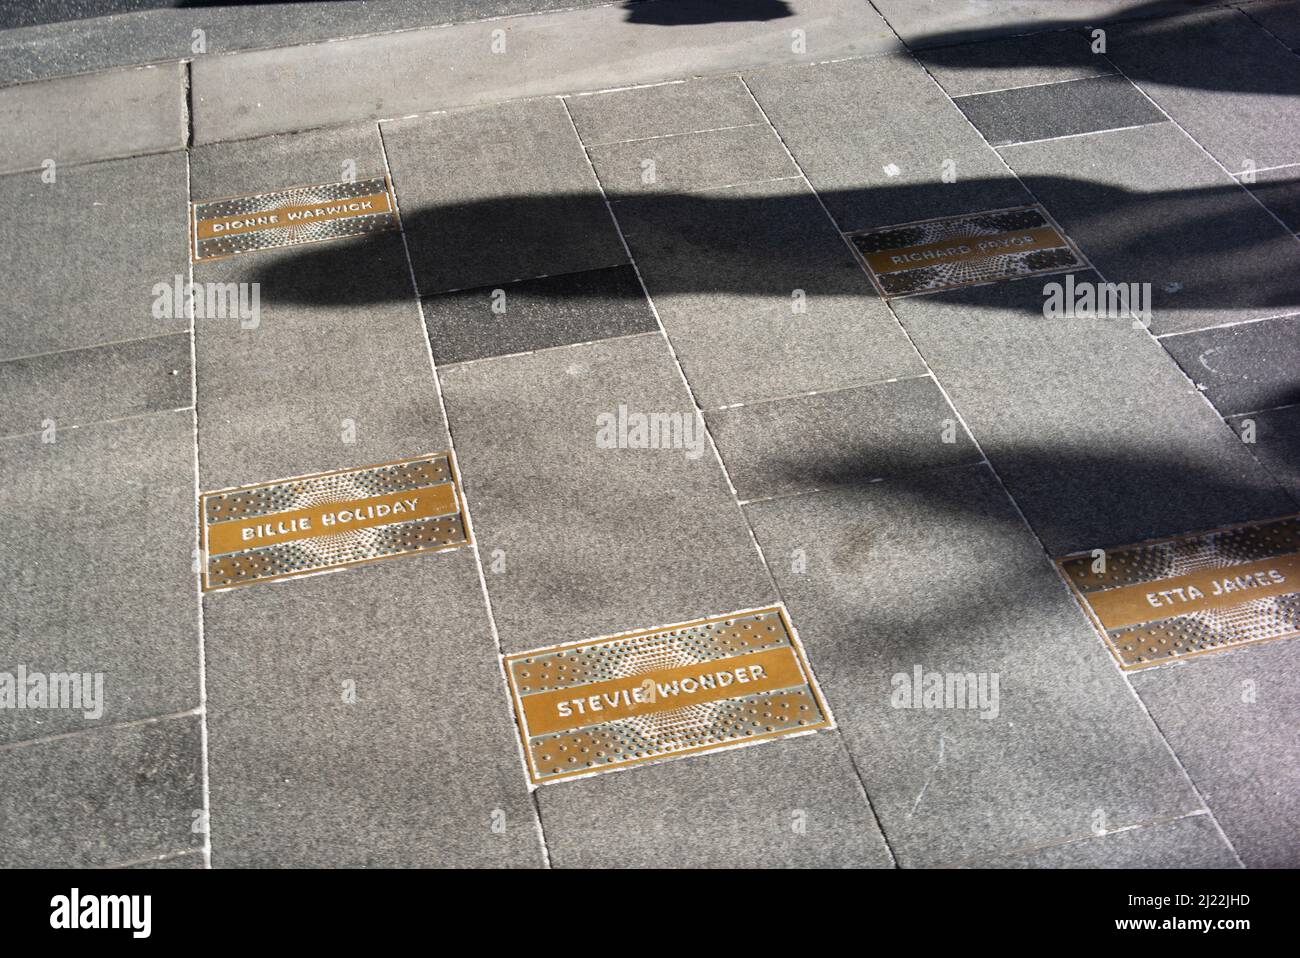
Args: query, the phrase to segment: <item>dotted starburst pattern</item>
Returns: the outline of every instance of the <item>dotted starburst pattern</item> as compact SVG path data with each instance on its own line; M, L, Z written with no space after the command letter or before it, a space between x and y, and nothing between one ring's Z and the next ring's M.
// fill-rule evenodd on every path
M457 504L455 512L443 516L358 528L207 557L207 589L215 589L301 574L393 556L449 548L467 542L466 529ZM416 460L327 475L298 478L260 487L208 494L203 497L203 513L208 529L225 522L239 522L334 503L360 501L397 492L414 491L453 482L448 456L437 455Z
M685 752L725 747L761 737L825 725L828 720L809 681L789 687L747 694L744 685L736 684L734 696L676 705L672 697L662 697L660 707L557 732L529 736L527 744L536 781L543 782L653 759L668 758ZM646 679L644 688L657 689L665 671L709 663L770 650L793 649L793 640L782 614L775 608L551 651L543 651L513 658L509 663L512 685L524 703L530 696L570 689L581 699L585 688L605 681Z
M1222 579L1232 582L1234 567L1300 551L1300 517L1291 517L1264 523L1107 551L1104 566L1091 553L1062 560L1061 570L1084 597L1112 589L1147 584L1156 592L1164 581L1199 572L1222 569ZM1151 622L1107 630L1106 635L1117 657L1128 667L1144 666L1247 644L1300 634L1300 591L1273 596L1253 597L1243 589L1239 603L1174 615Z
M1069 269L1085 265L1067 240L1059 245L1020 251L993 252L973 258L918 261L915 266L893 272L878 273L867 267L887 297L903 296ZM865 260L873 254L908 250L928 244L969 241L992 237L1010 237L1020 231L1046 228L1055 229L1039 207L1027 207L961 216L849 234L849 239Z
M195 240L195 261L219 258L238 254L383 231L395 228L398 221L387 181L383 176L356 181L297 188L271 193L199 203L194 206L194 219L196 227L207 221L233 216L257 216L293 207L341 204L360 197L389 193L388 210L377 212L348 212L324 219L309 218L287 224Z

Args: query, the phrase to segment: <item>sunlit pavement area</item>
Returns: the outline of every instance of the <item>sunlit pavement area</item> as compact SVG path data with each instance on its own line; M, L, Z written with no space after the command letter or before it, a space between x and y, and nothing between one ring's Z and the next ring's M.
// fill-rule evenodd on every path
M0 864L8 866L428 866L1275 867L1300 865L1300 642L1296 594L1251 606L1279 638L1124 664L1055 560L1300 513L1300 5L1293 2L802 0L744 3L416 2L151 9L47 24L12 16L0 37L0 706ZM531 787L502 656L777 605L789 615L835 727ZM446 453L454 454L473 543L299 577L204 592L200 493ZM1037 205L1079 257L1070 270L892 296L848 233ZM389 176L401 227L192 261L191 203ZM1150 285L1146 315L1056 315L1045 309L1046 283ZM600 424L638 414L674 417L680 431L651 448L599 439ZM51 708L31 692L43 676L75 674L103 681L95 706ZM256 292L217 316L183 308L189 283ZM978 702L927 695L931 676L977 676Z

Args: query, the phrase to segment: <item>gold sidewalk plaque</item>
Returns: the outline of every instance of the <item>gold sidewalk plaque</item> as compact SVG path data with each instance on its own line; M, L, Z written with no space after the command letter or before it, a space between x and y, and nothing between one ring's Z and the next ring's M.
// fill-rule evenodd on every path
M1300 517L1290 517L1104 551L1102 556L1084 553L1057 560L1060 568L1123 668L1135 669L1253 643L1300 634Z
M399 223L390 182L385 175L347 182L301 187L270 193L220 199L191 204L191 252L193 262L224 258L242 253L311 243L393 229Z
M449 453L438 454L357 469L331 472L201 494L200 505L203 534L203 591L210 591L304 575L413 553L439 551L469 543L460 496Z
M1038 204L1023 207L935 219L845 234L881 295L887 299L1085 267L1083 257Z
M762 740L832 727L832 721L783 608L773 607L506 656L506 671L523 738L530 782L542 784L695 753L735 747Z

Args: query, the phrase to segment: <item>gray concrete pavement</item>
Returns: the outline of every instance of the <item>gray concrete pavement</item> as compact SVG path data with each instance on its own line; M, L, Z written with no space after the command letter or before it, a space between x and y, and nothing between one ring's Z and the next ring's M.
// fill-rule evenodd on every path
M1052 559L1300 512L1300 238L1296 234L1300 81L1293 6L1178 2L998 3L977 23L952 4L793 0L782 17L661 16L666 0L531 11L502 2L491 21L381 21L328 45L284 27L279 48L247 51L230 36L203 55L143 44L159 66L36 80L38 72L81 73L74 60L36 54L60 24L0 33L1 88L0 359L0 672L101 674L103 709L0 708L0 865L617 867L632 866L1296 867L1300 858L1295 637L1123 672ZM787 608L836 723L832 729L530 788L500 656L776 604ZM396 461L443 450L455 452L474 542L445 553L398 557L319 575L202 594L198 492ZM1077 247L1083 269L885 299L846 233L1038 203ZM389 175L402 227L190 264L186 204ZM1151 284L1151 320L1046 316L1045 282ZM972 707L899 703L900 688L926 673L979 677L997 691ZM677 418L677 440L651 449L598 441L596 424L622 410ZM258 293L257 315L178 315L169 307L186 282ZM66 50L125 27L82 20ZM1107 30L1107 52L1091 49L1093 21Z

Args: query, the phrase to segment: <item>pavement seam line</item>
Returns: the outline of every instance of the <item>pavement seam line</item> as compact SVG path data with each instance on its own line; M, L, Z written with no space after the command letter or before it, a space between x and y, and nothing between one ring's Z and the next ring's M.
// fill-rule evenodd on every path
M194 476L195 555L198 561L194 579L195 603L199 627L199 752L203 760L203 868L212 868L212 779L209 773L208 732L208 646L203 617L203 590L198 588L199 574L208 562L203 552L203 518L199 514L201 487L199 479L199 403L198 322L194 315L194 309L190 309L190 415L194 430ZM190 163L190 151L185 150L185 191L186 213L191 202ZM194 289L194 264L186 254L186 269L190 289Z
M1064 84L1103 79L1117 74L1113 71L1108 73L1096 74L1045 81L1035 83L983 90L962 94L952 94L944 88L945 94L954 101L968 98L1018 90L1029 89L1046 86L1058 86ZM918 63L921 58L916 56Z
M1260 167L1250 171L1243 171L1239 173L1233 174L1234 178L1239 178L1250 173L1256 174L1281 170L1292 169L1300 166L1300 162L1291 162L1265 167Z
M1241 326L1276 320L1300 317L1300 310L1280 314L1200 327L1188 330L1177 330L1155 335L1158 341L1186 335L1192 335L1215 330L1228 329Z
M743 186L753 186L799 179L797 174L792 173L782 176L735 181L722 184L672 190L671 195L684 196L694 194L725 190ZM608 201L612 204L618 204L630 202L639 202L658 195L663 195L663 191L654 189L633 193L621 194Z
M181 849L143 858L122 861L100 866L88 866L93 868L114 869L128 868L166 862L194 854L201 854L202 849Z
M0 368L9 363L39 359L71 352L77 352L117 346L129 345L174 336L179 337L188 336L190 331L186 328L144 336L98 343L94 343L82 346L73 346L34 353L26 354L0 359Z
M783 401L807 398L922 379L933 378L929 373L921 373L908 376L892 377L879 380L867 380L844 385L743 401L715 407L705 412L719 412Z
M1156 732L1157 736L1182 774L1187 785L1191 790L1197 801L1206 809L1220 836L1228 846L1237 862L1244 867L1244 863L1236 849L1218 822L1215 815L1180 758L1172 746L1164 732L1131 682L1127 673L1121 669L1117 660L1090 622L1086 623L1098 643L1102 645L1106 658L1110 663L1113 670L1117 672L1132 697L1148 720L1152 729ZM1058 567L1043 542L1037 531L1030 523L1003 480L990 461L989 468L1015 510L1030 532L1038 542L1041 550L1049 563L1057 573L1055 580L1062 591L1066 593L1079 610L1079 615L1083 614L1082 610L1078 605L1071 587L1061 576ZM987 139L979 130L943 90L942 86L919 59L913 54L913 59L925 72L930 79L961 115L989 149L993 151L1008 172L1033 200L1046 210L1046 206L1029 188L1001 154L988 143ZM1156 338L1147 324L1142 324L1150 339L1158 345L1165 356L1181 371L1181 369ZM1103 282L1107 282L1105 276L1090 260L1080 246L1079 251L1092 270L1100 277ZM1215 414L1230 432L1233 432L1215 409ZM1197 390L1197 394L1209 405L1209 399ZM1194 390L1194 385L1184 372L1184 377ZM978 440L972 435L972 440L978 444ZM1134 82L1121 72L1130 83ZM874 7L875 0L869 0ZM942 391L943 387L940 382L939 386ZM1234 431L1233 436L1237 438Z
M201 720L200 724L201 780L204 826L204 843L201 850L204 869L211 869L211 817L209 740L207 717L206 639L202 590L198 586L200 573L206 566L206 557L203 551L203 517L198 513L201 496L199 440L199 422L197 402L197 322L191 301L186 301L189 322L191 417L193 429L193 455L192 464L194 480L195 554L197 559L194 578L198 633L199 695ZM187 146L185 154L187 219L192 196L190 152ZM187 252L187 279L190 290L194 288L194 265ZM188 65L185 75L188 81ZM191 114L187 111L187 121Z
M1228 418L1236 419L1244 417L1282 410L1300 408L1300 402L1295 403L1288 403L1277 406L1252 410L1245 412L1231 414Z
M422 332L436 397L446 430L455 482L461 492L461 507L467 534L471 543L483 603L493 641L497 668L510 728L517 730L513 736L517 755L533 810L533 821L545 868L551 869L552 861L540 815L540 806L529 778L522 731L514 706L504 662L504 654L481 559L479 540L474 532L468 496L460 471L460 462L456 452L452 425L447 411L422 300L406 233L405 221L400 214L400 202L388 155L382 124L375 123L386 173L391 187L394 208L400 225L399 230L415 305Z
M86 727L34 738L0 744L0 753L75 738L89 736L104 732L110 732L202 715L206 709L202 705L189 709L115 723Z
M584 149L588 151L599 150L603 148L689 136L700 134L729 131L763 126L762 121L754 121L749 123L736 124L692 130L674 132L643 137L635 137L627 139L595 142L588 145L584 144ZM677 81L684 83L693 81ZM567 97L557 97L562 100Z
M153 416L159 416L177 412L182 412L194 409L192 404L186 406L151 410L105 419L91 420L70 425L57 427L58 429L69 431L136 420ZM11 433L0 435L0 443L42 434L43 430L38 429L17 433Z
M163 156L185 151L184 143L177 144L165 147L140 149L132 152L107 154L88 159L62 162L57 166L59 171L77 169L112 162L121 162L155 156ZM42 171L42 166L31 166L22 168L0 169L0 178L13 177Z
M456 367L468 367L473 365L494 362L498 360L509 360L554 351L608 343L644 336L656 336L656 331L648 330L644 332L627 333L571 343L564 343L552 346L544 346L533 349L471 359L457 360L442 363L440 368L445 369Z
M1248 7L1238 3L1229 3L1222 9L1234 10L1242 15L1255 26L1273 39L1289 53L1295 56L1300 56L1300 51L1295 50L1285 41L1252 15Z
M1009 148L1046 143L1097 135L1133 130L1166 122L1165 120L1153 120L1149 122L1117 127L1110 127L1103 129L1084 131L1079 133L1063 134L1058 136L1011 142L988 145L996 151Z
M555 273L546 273L519 277L501 281L496 283L440 289L420 293L422 299L430 299L440 296L456 293L502 287L541 280L624 268L629 264L623 263L604 266L600 266L590 269L567 270Z
M975 865L993 858L1029 854L1035 852L1081 844L1085 842L1106 838L1110 836L1173 823L1199 817L1212 817L1208 807L1177 815L1164 816L1083 835L1074 836L1058 841L1022 846L1007 850L1000 851L992 855L974 856L943 863L933 867L948 868Z

